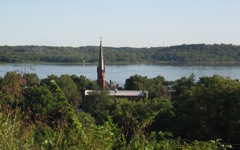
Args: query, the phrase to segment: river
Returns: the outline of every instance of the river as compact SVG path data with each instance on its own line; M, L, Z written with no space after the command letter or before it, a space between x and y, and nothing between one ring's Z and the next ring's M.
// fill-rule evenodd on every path
M122 85L124 84L126 79L132 75L137 74L151 78L155 77L159 75L164 76L166 80L171 81L178 79L184 76L190 76L192 72L198 80L201 76L211 76L217 74L226 77L230 77L233 79L240 79L240 65L224 66L203 66L199 65L189 66L164 65L146 65L140 64L138 65L109 65L105 66L105 73L107 81L111 80ZM70 75L74 74L78 76L83 75L92 80L96 80L97 76L97 65L54 65L38 64L40 65L34 64L0 64L0 76L4 76L7 72L11 71L15 71L21 73L36 73L40 79L46 78L49 75L54 74L58 76L65 74L69 74Z

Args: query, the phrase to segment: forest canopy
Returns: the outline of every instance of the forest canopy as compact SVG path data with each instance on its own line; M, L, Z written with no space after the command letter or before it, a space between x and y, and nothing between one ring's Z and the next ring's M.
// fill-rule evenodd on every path
M97 87L95 81L92 81L83 76L69 75L60 75L62 76L50 75L44 79L39 79L36 74L21 74L14 72L7 72L5 76L0 79L0 149L172 149L228 149L232 147L239 150L240 125L239 121L240 105L240 81L216 75L195 79L194 74L174 81L166 81L163 76L158 76L153 78L137 75L133 75L126 79L125 85L125 89L132 90L138 90L145 87L149 92L149 97L138 101L131 100L124 98L117 98L109 95L107 90L102 90ZM82 88L93 89L93 91L87 99L83 99L81 91Z
M223 44L205 45L207 44L195 44L187 45L183 45L164 47L138 48L124 47L104 47L104 59L107 64L116 63L125 63L129 64L134 63L199 63L240 63L240 46ZM98 54L99 46L71 47L62 47L40 46L0 46L0 62L5 63L28 63L32 62L41 63L96 63L98 58Z

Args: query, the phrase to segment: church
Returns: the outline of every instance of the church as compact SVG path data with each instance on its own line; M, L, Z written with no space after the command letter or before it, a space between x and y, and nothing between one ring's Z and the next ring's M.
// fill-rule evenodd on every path
M105 74L104 57L103 53L102 40L100 40L99 56L97 70L97 86L101 89L106 90L110 89L109 91L109 95L118 98L126 98L130 100L139 100L148 98L148 91L144 90L119 90L113 86L112 87L111 82L110 80L110 85L106 83ZM91 90L85 90L83 91L84 97L83 95L84 99L93 91Z

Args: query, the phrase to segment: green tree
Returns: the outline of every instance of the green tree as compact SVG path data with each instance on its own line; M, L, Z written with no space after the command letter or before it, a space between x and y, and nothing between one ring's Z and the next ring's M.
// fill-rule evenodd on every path
M24 100L24 96L23 95L25 91L24 86L25 88L26 82L27 81L23 79L21 74L19 74L15 72L8 72L1 80L0 90L1 92L1 102L4 109L7 108L7 110L13 110L17 108L18 107L22 106Z
M80 91L85 88L86 89L92 89L96 87L96 82L94 81L92 81L86 78L85 76L81 75L79 77L75 75L71 75L72 80L73 80L76 85L78 89L78 91Z
M23 75L26 80L26 85L29 86L39 85L40 84L40 80L37 75L38 74L32 73L30 74L25 74Z
M71 77L72 76L66 75L62 75L59 77L55 75L51 75L46 78L41 80L41 85L51 86L51 81L54 80L56 82L63 92L68 100L70 104L76 108L79 108L80 104L81 106L82 100L81 91L80 91L75 83Z
M182 90L176 98L176 100L174 104L175 108L176 120L174 128L176 133L180 136L189 138L194 139L204 139L204 140L221 138L228 142L239 141L239 131L240 125L237 123L240 118L238 115L240 106L240 95L238 91L240 90L240 84L238 81L216 75L212 77L202 77L199 82L187 89Z
M132 75L134 76L130 76L130 78L126 79L125 85L124 85L126 90L147 90L149 95L150 100L151 99L156 98L169 98L169 92L167 90L166 86L164 84L165 80L164 77L160 76L158 76L154 78L150 79L145 76L137 75Z
M44 86L36 86L36 85L28 88L26 91L25 98L26 96L25 105L25 112L27 112L30 117L32 121L36 122L37 121L42 121L50 124L49 120L53 120L52 116L53 117L56 110L57 102L50 91Z
M58 76L57 76L53 74L49 75L48 74L47 78L42 79L40 83L42 85L47 85L47 86L51 85L51 81L53 80L56 81L58 80Z
M71 105L76 108L78 108L82 101L81 91L79 91L76 85L72 79L69 75L61 75L56 82L57 82L57 83L61 89Z
M164 99L156 98L148 102L148 110L147 108L146 112L154 111L157 111L157 113L152 123L149 127L149 130L152 131L160 132L162 131L166 132L170 132L173 122L174 116L175 118L174 108L170 100L168 99Z
M98 122L103 123L103 121L106 121L109 114L109 113L112 109L110 108L113 102L113 97L110 97L109 95L109 91L105 90L95 89L90 92L88 96L86 96L84 101L83 108L84 111L89 113L93 115L93 116Z
M150 79L148 82L147 90L149 91L149 98L162 98L169 99L170 97L169 92L166 87L165 82L165 80L163 76L157 76L157 77Z
M131 78L126 79L125 84L124 86L126 90L142 90L146 89L147 84L148 80L148 78L146 76L144 77L140 75L134 74L136 75L129 77Z

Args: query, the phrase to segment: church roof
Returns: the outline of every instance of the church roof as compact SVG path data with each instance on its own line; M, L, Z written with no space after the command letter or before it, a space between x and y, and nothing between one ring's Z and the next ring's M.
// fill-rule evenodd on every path
M114 96L119 97L117 96L122 97L145 97L147 93L147 91L137 90L109 90L109 94L110 96ZM85 93L85 95L91 95L89 94L93 91L91 90L86 90Z

